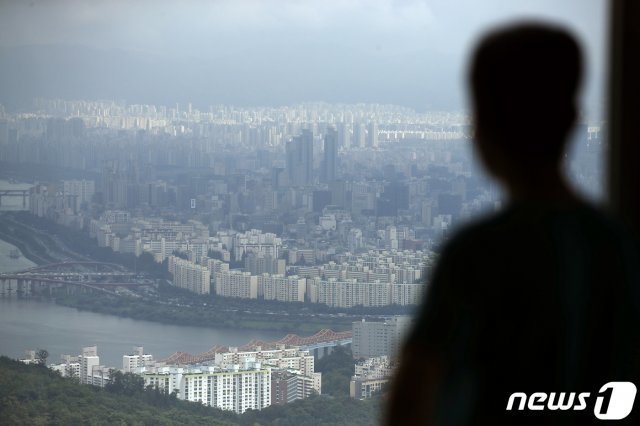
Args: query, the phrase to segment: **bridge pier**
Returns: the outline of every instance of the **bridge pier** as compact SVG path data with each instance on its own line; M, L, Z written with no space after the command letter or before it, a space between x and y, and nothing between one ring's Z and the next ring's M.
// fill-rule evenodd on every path
M33 281L28 279L25 279L21 280L17 280L17 292L16 290L17 297L22 298L27 298L31 296L32 296L33 288Z
M0 281L0 296L3 297L9 297L10 295L11 284L11 280L7 280L3 279L1 280Z

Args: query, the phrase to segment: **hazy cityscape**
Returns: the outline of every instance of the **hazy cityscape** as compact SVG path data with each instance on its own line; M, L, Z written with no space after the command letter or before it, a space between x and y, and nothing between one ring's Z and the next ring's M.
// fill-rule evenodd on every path
M322 393L322 373L314 371L313 360L331 354L334 348L349 345L355 361L350 393L352 398L369 399L388 382L401 337L410 324L408 316L424 297L430 270L442 241L458 226L501 207L501 193L472 160L469 118L462 113L433 112L420 114L408 108L385 105L335 105L319 103L276 108L209 107L205 113L191 106L128 105L122 102L35 100L32 112L3 113L0 123L0 159L5 165L0 201L4 216L0 235L15 246L5 255L10 259L0 277L2 298L54 300L61 305L155 321L205 327L263 329L241 346L228 347L213 341L198 354L190 354L175 341L160 347L164 354L126 354L122 372L141 375L145 383L186 399L239 413ZM573 157L566 162L575 182L596 198L600 184L601 132L599 123L579 125ZM52 350L51 368L82 383L105 387L117 365L101 365L97 346L85 346L77 357ZM238 322L184 318L174 312L208 310L233 311ZM235 403L218 395L239 392L238 383L247 383L259 390ZM136 314L118 309L141 300L164 305L157 315L135 305ZM220 381L219 392L201 393L206 377ZM36 363L34 348L10 348L14 354L31 349L24 362ZM253 327L250 322L284 317L296 318ZM319 322L315 329L296 322L311 315ZM273 339L275 330L300 334L294 338ZM238 314L237 300L255 301ZM227 354L236 361L220 361ZM145 344L143 334L135 344Z
M186 416L185 423L198 424L200 416L213 424L268 424L294 415L292 411L270 411L270 406L297 407L309 417L312 404L327 414L320 422L290 424L334 424L351 409L354 424L374 424L404 336L429 287L429 277L444 242L461 227L486 214L499 211L506 201L498 183L488 178L474 156L472 121L454 77L448 75L446 85L429 82L432 99L414 103L403 78L394 76L385 90L383 82L358 85L347 65L343 82L334 91L325 88L340 80L339 71L326 82L310 70L327 95L319 95L311 80L294 81L288 94L285 75L223 88L208 97L198 91L214 82L198 83L200 68L194 65L193 78L166 78L167 69L155 76L151 59L123 91L104 82L111 67L96 66L94 86L78 79L78 91L64 92L80 74L74 65L57 82L41 76L39 93L24 72L42 59L35 51L48 33L19 34L14 25L0 46L0 60L6 71L0 80L0 190L0 356L49 367L59 386L103 387L105 398L121 398L136 407L167 407ZM606 125L599 114L599 88L588 83L583 109L564 165L571 181L588 199L602 200ZM409 34L373 51L398 48L401 62L422 27L408 17L412 10L425 19L432 13L409 1L406 10L394 2L377 2L392 5L378 13L394 19L382 33L408 25ZM177 414L120 413L105 422L175 424ZM268 100L248 95L271 82L280 94ZM52 64L66 56L61 50L78 47L56 39ZM222 81L234 72L229 55L215 75ZM600 25L601 17L574 20L580 29ZM0 418L10 419L17 405L0 405ZM331 28L329 10L318 15L316 25ZM269 64L262 51L251 61L248 49L244 61ZM1 6L18 18L25 11L13 5ZM62 423L85 421L57 411ZM391 64L382 56L370 60L381 65L372 75ZM131 38L142 44L131 49L148 49L144 36ZM229 16L245 13L227 4ZM265 65L265 77L279 71ZM94 40L88 49L106 48ZM213 408L183 405L182 400ZM236 34L221 23L222 33ZM461 67L455 60L442 68ZM184 89L178 95L174 82Z

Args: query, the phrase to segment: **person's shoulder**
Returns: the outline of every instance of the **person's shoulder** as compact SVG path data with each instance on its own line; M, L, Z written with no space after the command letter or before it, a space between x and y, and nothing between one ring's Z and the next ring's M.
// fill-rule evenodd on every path
M453 233L446 245L444 250L450 250L475 249L485 246L489 243L493 242L506 232L508 232L508 228L512 227L515 212L512 209L508 208L501 211L491 214L484 215L469 222L461 226L457 231Z
M510 205L496 213L478 218L459 228L445 245L444 252L467 253L471 251L480 254L487 251L498 250L503 247L508 249L514 245L537 240L540 235L550 235L574 232L583 235L585 240L594 243L608 243L634 251L638 251L639 245L622 223L604 209L586 202L562 206L539 204L520 204Z
M582 226L592 237L612 240L617 242L624 246L637 250L638 246L637 242L632 236L628 228L618 219L604 208L587 203L583 203L574 210L576 220L580 221Z
M509 220L508 216L512 213L506 211L502 211L497 213L489 214L474 219L460 226L446 238L446 242L441 246L440 250L436 250L439 254L438 264L446 265L446 269L459 269L468 270L472 263L478 262L482 263L487 261L486 257L491 253L495 255L504 246L503 229L505 225Z

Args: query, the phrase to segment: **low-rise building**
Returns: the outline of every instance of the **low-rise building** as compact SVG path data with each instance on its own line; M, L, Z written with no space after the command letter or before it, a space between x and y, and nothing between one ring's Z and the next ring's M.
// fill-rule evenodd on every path
M271 405L284 405L299 399L303 399L308 397L317 392L314 386L314 378L300 374L300 372L289 370L273 370L271 377Z
M355 364L354 371L354 375L350 382L350 397L357 399L367 399L372 397L373 395L382 391L392 376L394 368L387 356L380 356L359 361Z

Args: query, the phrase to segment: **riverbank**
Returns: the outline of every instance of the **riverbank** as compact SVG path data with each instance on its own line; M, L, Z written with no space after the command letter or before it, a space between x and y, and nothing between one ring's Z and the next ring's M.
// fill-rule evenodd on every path
M215 345L230 346L241 346L254 339L269 341L275 341L287 334L280 331L261 330L218 329L171 324L154 321L139 320L71 308L48 302L42 302L28 299L0 298L0 355L6 355L13 358L24 357L24 350L46 349L50 352L49 363L58 363L62 354L78 354L84 346L97 345L101 363L108 366L118 367L122 366L122 356L131 352L133 346L143 346L146 353L152 354L158 360L163 359L178 351L182 351L195 354L205 352Z
M58 295L54 300L59 305L127 318L139 319L163 323L219 329L268 330L305 335L313 334L324 328L330 328L336 331L350 330L352 322L363 319L376 320L383 316L412 314L413 307L398 307L335 309L319 304L278 302L258 300L224 298L212 295L200 296L166 284L166 265L156 263L148 253L136 258L99 247L86 234L25 213L12 213L0 224L0 230L13 227L13 232L23 236L21 243L25 248L25 253L34 254L38 257L64 257L76 260L80 255L74 252L83 252L82 258L120 264L131 269L135 266L138 273L143 273L155 279L160 284L155 288L151 288L132 297L92 294Z
M278 311L261 312L252 313L250 304L244 304L239 300L208 299L207 302L191 303L187 306L182 303L170 303L132 297L118 297L107 295L74 294L56 298L55 302L60 305L98 313L109 314L121 317L157 322L167 324L228 330L232 329L262 331L275 331L305 335L311 335L325 328L341 331L350 330L355 317L335 315L319 315L311 312L303 313L293 313Z
M14 272L30 268L31 267L36 266L36 264L24 256L19 247L0 238L0 273L9 272ZM13 251L15 253L16 249L19 255L17 258L11 256Z
M4 212L0 217L0 239L1 239L17 247L24 256L32 262L39 265L60 262L66 260L90 260L87 257L72 250L59 239L55 234L51 234L45 230L35 228L32 224L25 222L25 218L30 217L29 213L23 212Z
M128 318L151 321L159 323L201 327L215 329L267 330L305 335L313 334L324 328L330 328L338 331L349 330L353 321L362 317L327 311L324 306L313 306L306 308L302 303L296 305L239 299L229 299L212 296L199 296L162 283L158 288L133 297L91 294L66 295L52 299L58 305L76 308L82 310ZM79 249L95 260L122 264L126 267L131 267L134 259L98 246L89 237L78 231L65 228L52 222L23 213L4 213L0 228L0 239L3 231L11 233L10 238L25 256L38 264L55 263L67 254L67 259L77 259L68 247ZM163 283L165 271L162 265L156 263L146 255L137 258L137 271L147 273Z

